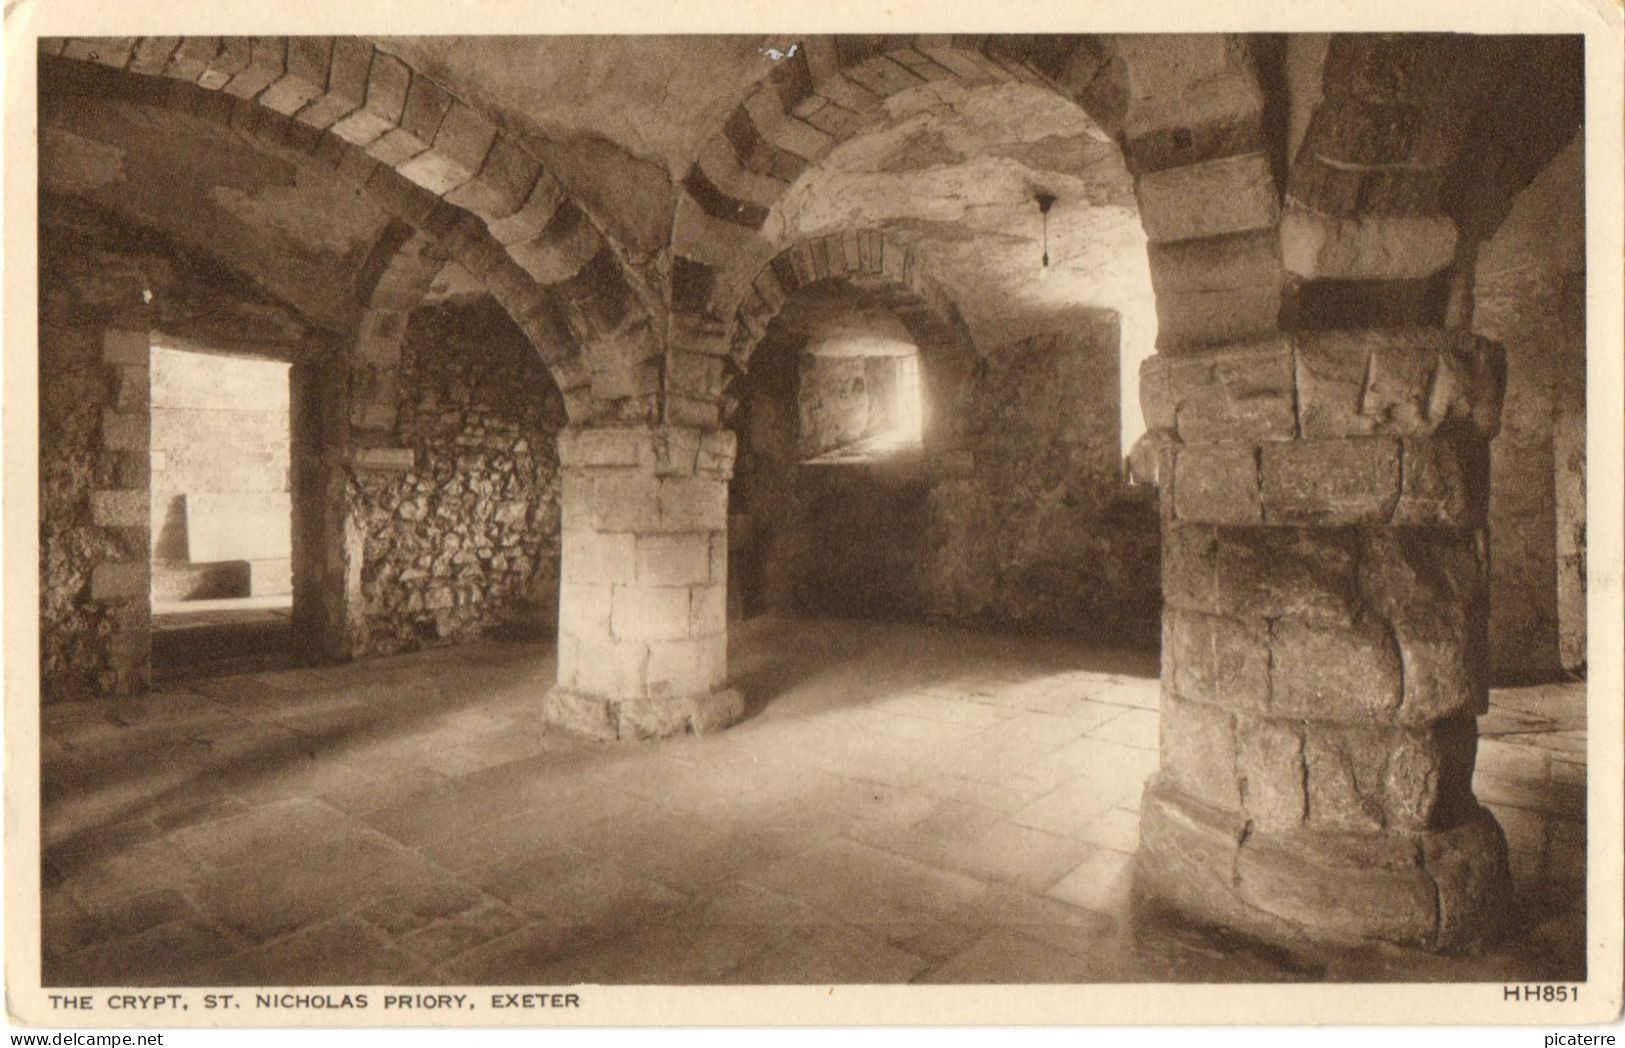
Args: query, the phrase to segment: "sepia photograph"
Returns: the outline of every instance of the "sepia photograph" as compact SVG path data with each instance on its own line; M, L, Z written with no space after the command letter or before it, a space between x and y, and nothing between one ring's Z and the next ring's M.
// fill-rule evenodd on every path
M750 987L758 1022L900 1021L945 987L994 987L983 1020L1042 1022L1057 987L1146 1002L1171 989L1223 984L1285 1003L1300 988L1352 1022L1361 985L1420 994L1394 1014L1502 1021L1607 1021L1620 1010L1619 136L1618 9L1552 3L1543 23L1405 31L1088 31L1088 10L959 34L912 8L906 32L505 31L260 35L114 35L7 25L7 987L13 1021L52 1025L654 1023L717 1015L718 997L675 996L684 1013L638 1010L636 988Z

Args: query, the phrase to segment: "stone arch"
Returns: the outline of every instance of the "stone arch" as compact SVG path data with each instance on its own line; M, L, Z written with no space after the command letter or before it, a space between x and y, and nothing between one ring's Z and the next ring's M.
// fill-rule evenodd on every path
M551 174L510 134L471 105L399 58L358 37L123 37L42 39L45 59L96 68L102 77L97 86L140 102L213 120L257 140L307 155L313 162L374 196L387 210L439 243L447 254L483 282L528 337L559 387L572 420L583 422L602 417L643 418L653 413L658 392L653 326L606 236Z
M701 424L714 424L726 357L733 342L732 322L749 312L755 274L780 248L763 228L771 209L801 173L868 124L891 95L936 79L986 85L1020 80L1049 87L1079 101L1105 128L1120 126L1126 85L1115 53L1099 39L1080 37L895 36L807 37L774 65L703 142L681 186L673 230L672 306L669 336L668 413Z
M1246 36L1209 34L1137 36L846 36L807 39L758 83L702 147L686 180L675 219L668 408L701 425L711 419L737 301L752 295L747 272L775 252L763 227L773 205L801 172L860 130L889 96L933 80L952 79L969 84L1020 81L1046 87L1074 102L1119 142L1133 176L1150 249L1162 342L1171 346L1219 342L1276 330L1283 282L1277 239L1279 192L1259 71L1262 51Z
M886 304L909 331L920 351L924 407L924 436L928 447L953 447L962 412L942 409L961 402L978 357L970 332L956 305L928 271L916 253L873 230L849 230L803 240L779 253L758 271L733 321L723 406L724 419L733 412L733 392L740 377L747 373L753 353L788 300L800 290L825 281L844 281L885 294Z
M1146 238L1162 348L1177 351L1271 336L1284 329L1441 323L1460 289L1428 287L1460 278L1460 255L1499 220L1512 196L1561 145L1583 106L1572 76L1539 77L1541 68L1577 69L1583 59L1576 40L1553 36L1529 41L1430 34L1332 36L1309 61L1288 51L1314 42L1232 34L1097 37L853 36L810 38L765 75L702 147L684 183L674 225L668 408L703 423L721 366L701 359L725 354L737 301L750 297L749 272L776 249L763 227L773 206L799 174L861 129L889 96L938 78L977 83L1018 80L1050 88L1074 102L1117 139L1133 176ZM1310 115L1300 141L1292 143L1285 109L1307 102ZM1531 132L1514 142L1494 133L1511 119ZM1538 48L1542 62L1524 61L1509 48ZM1484 75L1490 68L1516 71L1502 78Z
M371 498L366 492L429 469L419 447L399 425L404 393L410 380L402 373L410 320L446 267L454 261L442 241L397 219L385 226L362 265L354 290L361 310L344 354L296 372L295 380L312 410L307 422L318 438L304 441L312 450L309 489L320 492L322 498L303 507L308 545L322 552L308 582L307 614L294 625L304 631L307 650L346 660L374 650L378 630L365 593L367 573L376 556L367 527L358 520L357 500Z
M1497 143L1509 112L1562 121L1563 102L1493 70L1543 67L1565 43L1371 36L1328 41L1320 66L1292 68L1292 42L1236 36L1145 36L1110 40L1123 105L1114 130L1135 180L1159 316L1158 356L1146 365L1142 400L1161 455L1164 596L1160 768L1142 800L1139 870L1150 893L1188 913L1268 938L1395 942L1442 950L1468 949L1494 936L1509 885L1503 835L1472 794L1474 717L1486 708L1484 471L1505 377L1499 347L1452 329L1437 287L1405 288L1406 281L1454 281L1479 214L1494 214L1494 193L1519 184L1530 147ZM806 44L800 66L782 63L726 123L727 152L709 143L686 182L674 237L671 357L728 357L735 300L761 292L740 275L774 252L763 229L783 188L863 121L842 99L882 97L921 83L959 49L921 39L863 38ZM1080 52L1054 43L1017 45L1048 84L1065 76ZM669 400L707 424L706 388L691 383L698 367L672 375ZM1335 771L1369 759L1387 779L1368 794ZM1312 111L1293 165L1285 162L1294 103ZM1485 192L1460 192L1487 156L1494 164ZM1317 900L1360 898L1357 909Z

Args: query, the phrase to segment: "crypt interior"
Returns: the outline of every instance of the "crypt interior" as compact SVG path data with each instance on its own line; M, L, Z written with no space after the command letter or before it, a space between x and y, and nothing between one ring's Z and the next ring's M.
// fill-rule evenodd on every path
M39 52L39 384L42 963L46 985L1139 982L1567 980L1585 978L1585 224L1582 43L1557 36L1218 35L166 38L44 39Z

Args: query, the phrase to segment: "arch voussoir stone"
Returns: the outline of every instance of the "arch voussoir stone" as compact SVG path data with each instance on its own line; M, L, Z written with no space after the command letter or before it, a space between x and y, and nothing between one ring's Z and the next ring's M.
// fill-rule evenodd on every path
M1449 270L1457 261L1459 238L1456 222L1445 213L1445 180L1470 124L1474 62L1439 61L1438 49L1472 48L1471 42L1425 37L1417 40L1333 39L1328 49L1321 96L1292 167L1281 233L1284 265L1297 285L1296 322L1304 326L1340 326L1390 315L1401 297L1418 300L1412 318L1436 323L1443 317L1444 299L1428 290L1428 280Z
M777 255L752 280L750 295L742 302L731 327L730 355L741 372L748 370L750 357L770 322L797 291L824 280L852 280L860 284L879 282L892 285L909 299L898 314L917 334L970 347L969 331L953 303L911 251L891 241L877 230L847 230L801 241Z
M805 169L883 114L882 103L892 95L938 81L971 84L1027 82L1055 90L1079 103L1114 134L1122 122L1124 66L1110 41L1073 36L843 35L802 39L753 86L700 148L681 186L673 227L666 409L698 424L715 416L707 392L715 386L716 367L696 358L720 356L719 346L733 343L743 304L749 307L742 322L753 325L758 317L756 281L779 250L767 225L774 207ZM806 255L791 255L784 263L801 269L800 284L827 275L830 263L825 242L816 238ZM893 246L889 255L874 243L874 271L905 282L904 255Z
M585 420L601 413L655 415L659 393L659 348L646 310L597 224L568 199L562 185L511 135L483 112L405 62L361 38L305 37L227 38L131 38L44 40L43 53L121 71L136 85L110 85L146 101L224 123L253 139L309 155L377 198L394 214L442 242L451 257L485 282L533 342L564 393L573 418Z
M1265 337L1280 329L1284 298L1285 273L1279 258L1280 188L1270 161L1264 126L1265 95L1258 83L1247 43L1233 37L1217 36L1119 37L1116 52L1124 68L1123 131L1124 154L1133 172L1156 297L1159 348L1172 352Z

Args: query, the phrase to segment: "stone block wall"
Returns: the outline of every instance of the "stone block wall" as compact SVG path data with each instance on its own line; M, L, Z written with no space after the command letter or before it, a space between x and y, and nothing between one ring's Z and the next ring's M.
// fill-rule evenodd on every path
M203 341L222 340L235 346L245 339L288 348L290 353L321 354L329 345L292 314L241 279L191 255L168 240L120 224L82 205L47 197L41 201L39 346L40 376L40 610L42 690L47 698L87 693L127 693L143 689L150 678L150 345L153 332Z
M288 363L220 355L161 345L153 346L152 417L152 463L153 593L157 600L182 600L190 598L289 594L290 458ZM225 543L210 540L216 530Z
M147 492L148 436L145 413L148 390L147 341L145 333L73 325L66 317L41 317L41 357L53 366L41 369L41 607L42 683L47 694L128 693L143 689L150 677L149 529Z
M555 440L564 419L563 402L523 334L493 301L427 306L411 314L393 382L397 408L390 448L359 449L343 490L360 591L352 622L354 655L380 654L469 637L500 623L520 623L538 630L552 627L558 592L560 496Z

